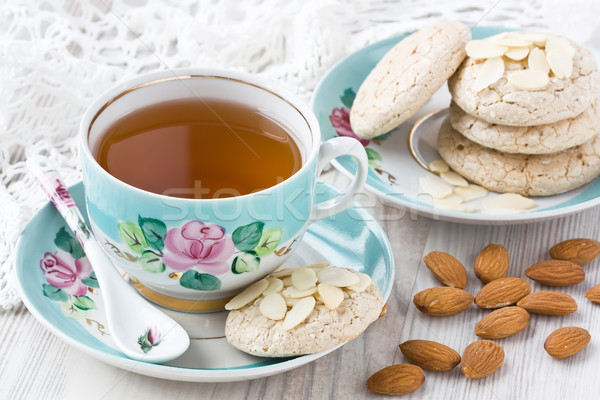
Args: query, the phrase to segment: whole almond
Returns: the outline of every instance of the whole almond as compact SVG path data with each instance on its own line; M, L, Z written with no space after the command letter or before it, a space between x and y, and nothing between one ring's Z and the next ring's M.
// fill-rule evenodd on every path
M383 368L372 375L366 382L366 388L373 392L388 395L400 395L412 392L421 387L425 381L425 376L423 371L419 366L408 364L398 364Z
M426 265L438 280L444 285L464 289L467 283L467 273L462 263L453 256L447 253L439 251L434 251L424 256L424 261Z
M548 354L555 358L563 358L571 356L577 353L587 346L591 338L591 337L588 331L582 328L576 327L563 327L552 332L547 338L544 344L544 347Z
M422 312L434 316L448 316L457 314L469 308L473 302L473 296L469 293L462 289L450 287L436 287L424 290L416 294L413 299L414 305Z
M503 348L494 342L489 340L480 340L470 344L464 351L462 356L461 367L463 374L470 378L482 378L490 375L500 368L503 363L505 355Z
M570 261L579 265L583 265L592 261L600 255L600 242L592 239L581 238L571 239L558 243L550 249L550 258Z
M522 298L531 292L531 287L527 281L517 277L504 277L492 281L486 284L475 296L475 302L479 307L488 309L493 308L498 308L515 304Z
M540 283L550 286L570 286L581 282L585 280L585 272L579 265L569 261L552 259L539 262L529 267L525 272L526 276Z
M529 294L517 302L517 306L521 307L531 313L556 316L569 314L575 312L578 308L575 300L569 294L550 291L540 291Z
M399 345L400 349L403 354L410 362L419 366L424 369L435 371L449 371L456 367L461 361L460 354L451 348L438 342L425 340L409 340Z
M379 319L380 318L386 315L387 309L387 304L384 304L379 315Z
M475 334L480 337L486 339L495 339L504 338L515 334L526 328L528 326L530 319L529 313L521 307L512 306L498 309L488 314L479 321L475 328Z
M504 246L500 244L490 244L481 251L476 258L474 264L474 270L475 274L483 283L487 283L493 280L506 276L509 266L509 256L508 252Z
M600 303L600 285L596 285L588 290L585 295L586 298L595 303Z

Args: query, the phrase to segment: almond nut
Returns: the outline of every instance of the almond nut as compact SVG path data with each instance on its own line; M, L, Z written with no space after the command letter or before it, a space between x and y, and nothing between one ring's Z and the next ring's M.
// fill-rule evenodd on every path
M528 58L528 65L529 69L536 69L541 71L546 74L548 74L550 70L550 67L547 62L546 55L544 51L538 48L535 48L530 51Z
M434 371L449 371L456 367L460 363L461 359L460 354L451 348L438 342L425 340L410 340L398 345L404 356L412 363L424 369Z
M436 287L424 290L416 294L413 299L415 306L423 313L433 316L448 316L457 314L469 308L473 302L473 296L469 293L462 289L450 287Z
M429 165L429 170L435 173L439 173L448 172L450 169L448 165L445 161L441 160L433 160Z
M387 304L384 304L382 308L378 318L380 318L386 315L387 311Z
M263 298L259 306L259 310L263 316L269 319L274 320L280 320L284 318L286 314L287 310L287 306L285 301L283 297L278 293L270 293Z
M521 307L512 306L498 309L485 316L479 321L475 328L475 334L480 337L486 339L495 339L504 338L515 334L526 328L528 326L530 319L529 313Z
M509 48L504 46L499 46L488 40L470 40L466 45L465 49L467 54L470 58L477 59L484 59L502 56Z
M493 280L506 276L509 266L509 254L506 248L500 244L490 244L481 251L476 258L474 264L474 271L476 276L484 283L488 283Z
M438 280L443 284L447 286L463 289L466 287L467 281L467 274L465 269L461 262L451 255L447 253L438 251L434 251L424 256L424 262Z
M590 341L591 337L588 331L582 328L576 327L563 327L552 332L547 338L544 344L544 347L548 354L555 358L563 358L571 356L577 353L587 346Z
M526 281L517 277L504 277L492 281L488 283L479 291L475 297L475 303L481 308L498 308L515 304L521 299L531 292L531 285Z
M550 291L538 291L527 295L518 302L517 306L521 307L529 312L537 314L558 316L572 313L577 310L577 304L573 298L569 294Z
M585 280L585 271L578 265L569 261L561 260L546 260L535 264L525 270L525 275L531 279L543 284L551 286L568 286L580 283Z
M436 199L440 199L448 196L452 194L453 188L451 185L433 176L427 175L419 178L419 187L425 194L429 194L432 198Z
M292 329L304 321L312 312L315 306L316 301L315 301L314 297L310 296L298 300L293 306L290 311L288 311L283 321L282 326L283 330L287 331Z
M463 374L470 378L482 378L490 375L500 368L503 363L505 355L503 348L494 342L489 340L480 340L470 344L464 351L462 356L461 367Z
M359 276L350 271L346 269L339 268L333 267L325 267L318 271L316 275L319 282L323 283L327 283L339 287L346 287L358 284L360 280Z
M240 293L234 297L223 307L227 310L233 310L238 309L248 304L252 301L259 297L268 287L269 283L267 279L263 278L249 286Z
M461 187L468 187L468 183L466 179L457 173L453 171L447 171L445 172L441 172L440 174L440 178L450 185Z
M401 395L415 391L423 385L425 381L425 376L423 370L419 367L415 365L405 364L398 364L383 368L372 375L366 382L366 388L373 392L388 395Z
M550 258L570 261L579 265L584 265L592 261L600 255L600 242L592 239L578 238L574 239L571 239L558 243L550 249Z
M600 303L600 285L596 285L588 290L585 295L586 298L595 303Z

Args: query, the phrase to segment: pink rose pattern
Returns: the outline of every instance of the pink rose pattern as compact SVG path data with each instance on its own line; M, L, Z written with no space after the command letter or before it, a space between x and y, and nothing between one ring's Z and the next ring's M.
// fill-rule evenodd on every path
M73 296L82 296L86 294L88 286L83 283L82 279L88 277L93 272L90 262L85 258L75 259L69 254L63 251L59 250L54 254L46 252L40 262L40 266L48 283L55 287L60 289Z
M228 271L230 267L228 263L229 259L233 254L235 250L235 246L231 238L225 234L225 230L220 226L212 224L205 224L199 221L190 221L181 227L171 228L167 233L165 239L165 253L163 257L164 263L171 268L178 271L185 271L193 267L197 267L204 271L215 274L222 274Z
M329 117L330 121L336 132L339 136L343 136L350 137L357 139L363 146L367 146L371 141L359 138L353 131L350 124L350 110L346 107L342 107L340 108L334 108L331 113Z

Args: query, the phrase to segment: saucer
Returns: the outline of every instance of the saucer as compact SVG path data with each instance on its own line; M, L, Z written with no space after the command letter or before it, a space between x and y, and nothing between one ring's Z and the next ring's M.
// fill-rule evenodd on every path
M414 213L436 219L470 224L513 224L554 218L581 211L600 204L600 178L577 189L558 195L532 198L538 203L536 209L520 214L485 214L480 211L472 213L443 210L433 207L431 196L425 195L419 187L419 178L428 174L425 162L441 158L437 151L437 135L440 124L447 112L437 112L448 107L451 96L445 84L413 117L392 131L370 140L362 140L369 159L369 173L365 187L389 203L409 209ZM338 135L356 137L349 126L349 112L355 95L363 81L384 54L410 33L406 33L370 45L351 54L333 66L321 80L314 93L312 105L320 125L323 142ZM356 166L351 157L343 157L332 161L334 167L349 176L355 174ZM472 27L472 39L480 39L508 30L500 27ZM600 52L595 49L590 49L596 57L600 64ZM495 192L487 196L496 196Z
M203 382L237 381L264 377L290 370L315 360L343 345L319 353L289 358L260 358L239 351L228 344L224 336L224 328L227 311L203 314L187 313L162 309L183 326L191 337L190 348L178 359L163 365L146 363L130 359L117 350L111 338L102 304L102 292L91 275L81 282L88 288L84 296L79 292L75 296L48 284L40 267L40 259L53 256L60 262L75 265L83 255L76 252L69 253L71 233L52 204L48 203L33 217L19 239L16 257L16 275L21 298L34 317L65 342L99 360L123 369L145 375L173 380ZM327 260L334 265L350 267L370 275L380 288L385 302L389 298L394 278L394 262L389 242L382 228L368 212L356 206L331 217L316 222L309 227L300 246L284 266L295 267ZM334 197L337 191L327 184L318 182L315 201L321 201ZM85 211L84 190L81 182L69 188L83 215L88 215Z

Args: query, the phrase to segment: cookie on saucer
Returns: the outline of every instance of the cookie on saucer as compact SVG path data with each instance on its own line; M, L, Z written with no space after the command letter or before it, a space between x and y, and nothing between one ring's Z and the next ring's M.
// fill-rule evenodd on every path
M442 158L453 170L473 182L482 186L491 191L515 193L527 196L548 196L574 189L587 183L600 175L600 138L597 134L593 139L579 146L551 154L524 155L520 154L508 154L484 147L468 139L452 128L449 117L442 123L438 138L438 150Z
M446 21L422 29L405 38L386 53L362 84L358 91L351 110L350 120L353 131L361 138L369 139L394 129L420 109L457 69L466 55L464 46L471 38L470 29L459 21Z
M593 138L600 129L600 100L596 99L593 104L576 117L549 124L522 127L493 124L473 116L462 110L453 100L449 108L450 120L453 128L467 138L483 146L507 153L530 154L550 154L583 144Z
M314 275L318 277L313 287L306 289L299 289L295 287L290 275L286 276L279 271L264 279L270 282L263 292L243 306L231 310L226 320L225 333L228 342L238 349L252 355L268 357L287 357L320 352L353 339L360 335L367 327L379 317L383 306L382 296L376 284L366 275L339 268L345 276L341 279L352 278L352 274L361 280L354 280L355 284L341 287L334 285L339 284L347 285L349 281L343 282L334 277L336 267L324 267L322 274L318 269ZM282 298L288 308L281 314L277 315L274 305ZM303 320L290 323L289 321L300 316ZM309 275L303 267L300 275ZM267 301L273 303L268 307L264 306ZM331 282L324 284L321 280ZM303 311L307 315L299 315ZM285 282L282 287L280 282Z
M482 89L476 86L477 79L481 74L485 64L484 60L467 57L455 74L448 80L448 87L453 99L465 112L490 123L515 126L527 126L547 124L575 117L583 112L596 100L600 86L600 75L598 71L595 58L589 50L571 41L568 41L573 53L570 75L565 78L550 74L549 81L542 89L530 90L516 87L509 82L508 76L514 72L528 69L528 59L517 61L504 57L504 71L501 77L492 84Z

